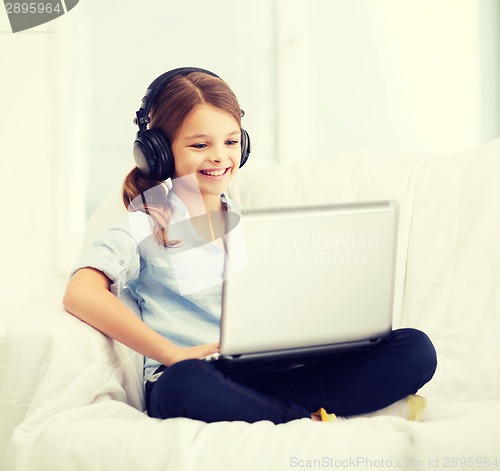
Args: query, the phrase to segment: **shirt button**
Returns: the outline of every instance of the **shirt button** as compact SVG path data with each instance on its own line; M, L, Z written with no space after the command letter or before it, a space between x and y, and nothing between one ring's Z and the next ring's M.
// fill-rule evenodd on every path
M125 260L121 259L119 260L119 264L123 266L125 262L123 261Z
M221 279L224 279L224 273L221 273L220 276Z

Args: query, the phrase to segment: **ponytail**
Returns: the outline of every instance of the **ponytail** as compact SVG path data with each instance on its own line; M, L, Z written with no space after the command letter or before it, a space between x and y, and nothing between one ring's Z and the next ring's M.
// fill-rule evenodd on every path
M145 177L140 173L139 169L136 167L129 172L124 181L122 188L122 200L124 205L129 212L140 211L150 216L154 224L153 231L154 239L161 245L165 247L172 247L177 245L180 241L168 239L167 227L173 212L173 208L170 202L171 194L163 181L153 179Z

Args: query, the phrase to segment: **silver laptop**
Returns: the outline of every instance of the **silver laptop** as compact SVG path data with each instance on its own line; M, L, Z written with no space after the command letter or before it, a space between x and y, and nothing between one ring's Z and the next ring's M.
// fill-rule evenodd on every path
M394 201L377 202L280 209L247 210L242 212L240 226L244 239L243 248L229 253L225 266L225 280L223 286L220 353L209 358L233 365L242 364L252 365L307 361L341 351L373 347L391 332L397 232L397 207Z

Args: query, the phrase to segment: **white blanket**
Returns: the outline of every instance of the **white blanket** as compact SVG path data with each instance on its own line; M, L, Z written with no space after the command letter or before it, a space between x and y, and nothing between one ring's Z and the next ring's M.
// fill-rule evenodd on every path
M123 471L210 470L279 470L320 468L463 469L500 469L500 346L496 338L500 330L500 184L500 139L463 153L449 156L386 156L367 151L355 151L332 156L331 160L279 168L249 169L232 188L232 195L246 205L261 206L391 198L400 200L400 233L396 324L421 328L430 335L438 350L439 365L435 378L422 391L430 401L422 424L391 417L349 420L323 424L304 419L276 426L268 422L249 424L239 422L209 424L185 419L155 420L143 413L141 357L65 313L62 308L63 281L53 280L46 295L13 316L0 336L0 447L2 471L117 470Z

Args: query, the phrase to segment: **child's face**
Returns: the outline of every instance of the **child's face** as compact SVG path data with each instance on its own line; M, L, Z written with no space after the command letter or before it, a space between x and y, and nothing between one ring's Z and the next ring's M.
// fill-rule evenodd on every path
M189 114L171 145L174 157L175 169L173 179L190 175L195 175L198 188L202 195L220 196L225 190L239 168L241 156L241 131L238 122L228 113L210 105L202 104Z

